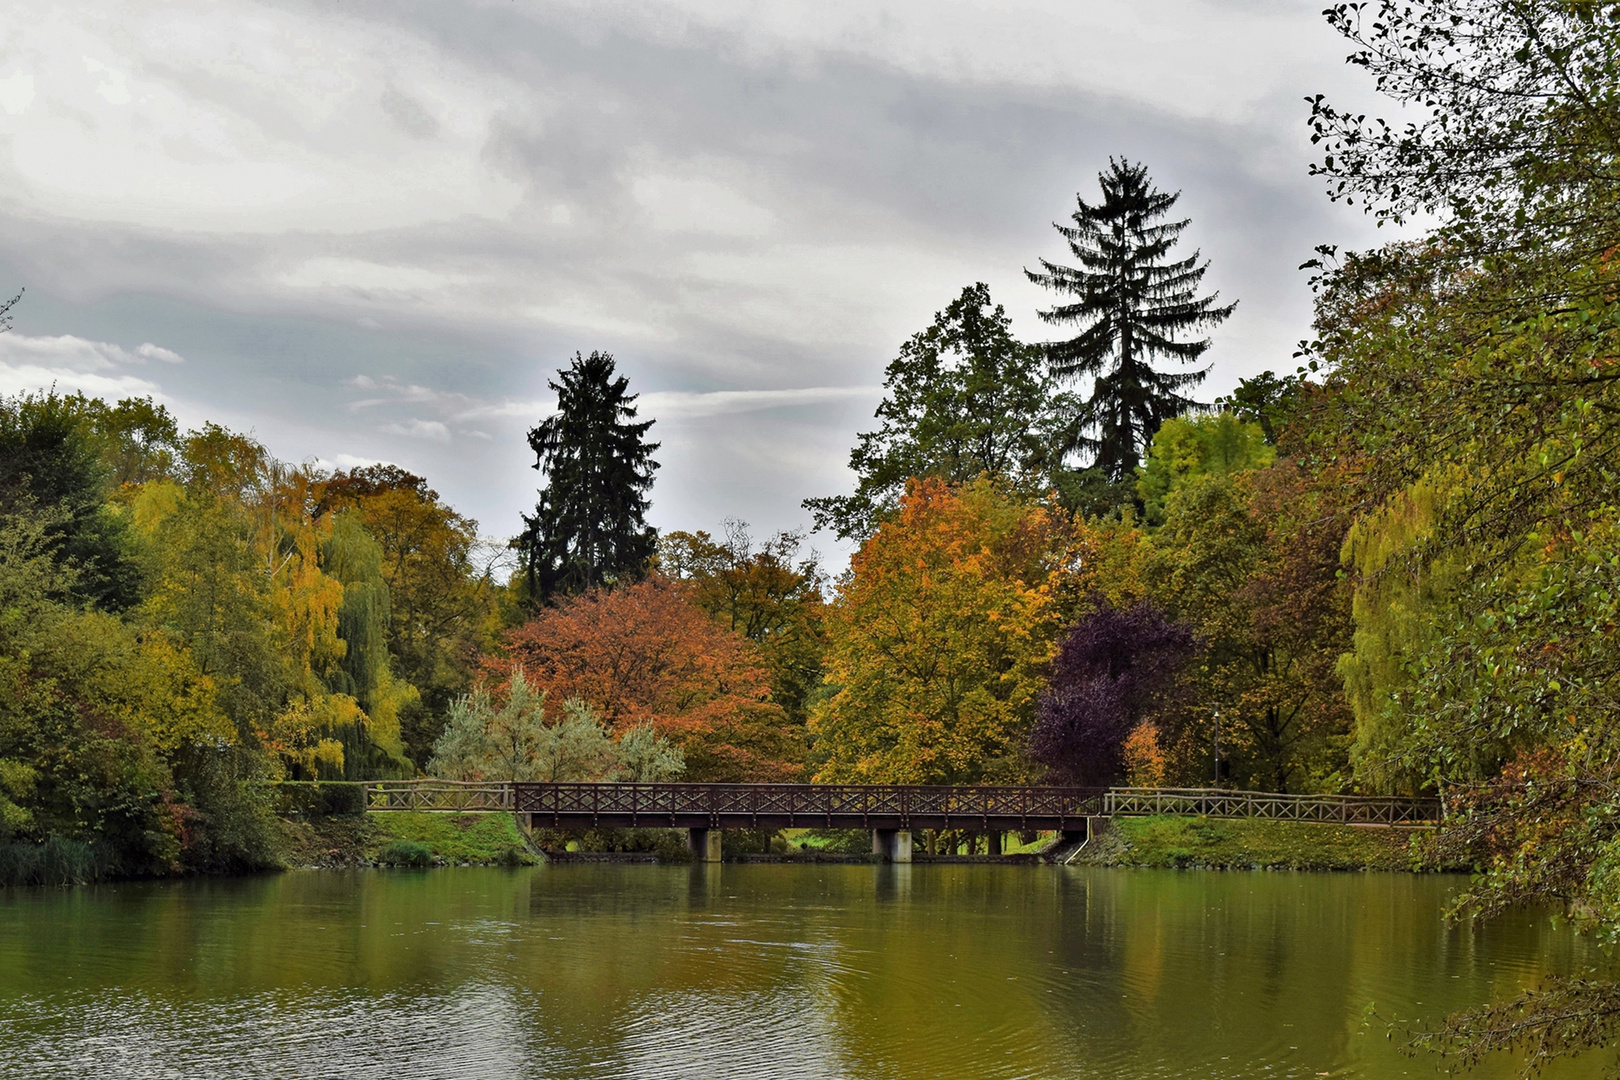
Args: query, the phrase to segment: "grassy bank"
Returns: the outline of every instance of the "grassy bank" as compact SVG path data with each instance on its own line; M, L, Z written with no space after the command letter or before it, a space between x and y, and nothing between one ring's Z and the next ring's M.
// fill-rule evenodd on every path
M1411 843L1414 834L1409 830L1260 820L1218 820L1205 818L1165 816L1115 819L1109 831L1089 845L1076 862L1119 867L1409 871L1419 868Z
M504 814L450 814L397 812L388 814L336 815L281 822L282 857L288 866L296 868L393 865L523 865L537 861L524 842L512 817Z

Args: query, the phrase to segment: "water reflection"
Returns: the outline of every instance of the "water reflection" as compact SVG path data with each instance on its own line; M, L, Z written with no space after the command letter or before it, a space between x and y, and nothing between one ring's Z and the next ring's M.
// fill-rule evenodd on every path
M1514 992L1549 970L1577 970L1592 961L1582 942L1528 915L1479 928L1445 928L1437 917L1456 880L1405 876L1150 872L954 866L635 866L289 874L250 880L129 885L83 891L0 894L0 1057L6 1077L847 1077L856 1078L1432 1076L1432 1062L1403 1059L1363 1013L1432 1017L1456 1006ZM1604 1061L1589 1060L1561 1075L1598 1076Z

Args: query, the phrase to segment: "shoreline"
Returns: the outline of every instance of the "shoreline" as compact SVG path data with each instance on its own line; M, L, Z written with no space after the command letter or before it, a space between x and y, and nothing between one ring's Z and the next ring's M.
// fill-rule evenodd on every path
M603 830L577 838L587 850L562 850L562 835L525 836L509 816L399 813L386 816L335 816L303 821L282 821L284 865L290 870L368 867L513 866L553 862L559 865L606 863L690 863L683 838L672 830ZM1219 820L1189 817L1118 818L1069 861L1070 866L1155 869L1288 870L1334 872L1376 871L1431 873L1463 868L1424 865L1418 842L1426 830L1263 820ZM725 864L881 865L882 858L864 852L801 849L786 851L727 852ZM1053 865L1042 851L997 855L929 854L913 853L912 865Z

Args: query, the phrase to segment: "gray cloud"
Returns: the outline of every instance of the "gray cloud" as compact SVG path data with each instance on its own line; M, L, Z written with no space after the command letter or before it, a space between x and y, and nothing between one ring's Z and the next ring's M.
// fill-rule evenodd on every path
M607 349L619 358L664 444L653 513L663 527L711 527L730 515L769 529L803 522L799 499L843 488L848 445L870 418L883 368L898 344L971 281L986 280L1027 338L1050 333L1034 314L1050 300L1023 280L1021 267L1064 254L1051 228L1114 152L1145 160L1195 222L1186 237L1213 261L1209 282L1242 306L1217 336L1210 394L1263 367L1284 368L1310 314L1299 264L1317 242L1367 243L1365 222L1329 205L1306 175L1305 93L1361 94L1313 3L924 4L572 3L172 3L155 12L24 1L0 70L0 281L29 285L13 345L0 347L0 376L10 388L65 372L102 392L159 392L192 424L208 417L253 430L286 458L395 461L421 472L494 532L512 529L536 482L522 434L550 406L546 378L576 350Z

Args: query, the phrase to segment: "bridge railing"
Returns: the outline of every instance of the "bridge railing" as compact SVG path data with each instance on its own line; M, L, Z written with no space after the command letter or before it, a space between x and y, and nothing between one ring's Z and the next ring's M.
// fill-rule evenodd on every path
M910 820L914 818L985 819L1080 819L1100 812L1103 789L1024 786L931 786L809 784L584 783L515 784L515 810L542 816L672 818L702 815L714 819L757 819L833 823L874 818Z
M1352 824L1415 824L1437 822L1441 815L1439 801L1377 796L1287 794L1215 789L1113 788L1103 797L1104 816L1189 815L1229 818L1254 818Z
M415 780L373 781L365 785L365 804L367 811L413 811L455 813L478 812L511 812L514 808L514 788L510 782L464 782L430 779Z
M650 824L700 818L714 821L785 821L807 825L865 824L871 819L940 822L1070 822L1090 816L1190 815L1357 824L1423 824L1441 817L1438 801L1374 796L1287 794L1215 789L800 784L590 783L461 782L424 779L370 782L364 786L368 811L517 812L560 820L628 820Z

